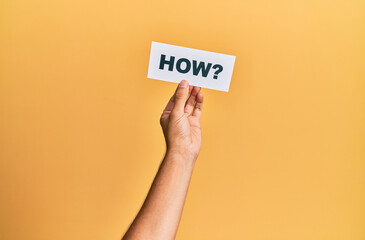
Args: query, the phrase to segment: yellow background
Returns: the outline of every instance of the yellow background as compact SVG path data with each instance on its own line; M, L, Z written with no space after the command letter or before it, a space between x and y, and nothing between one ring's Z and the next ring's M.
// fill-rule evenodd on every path
M164 142L159 123L159 117L176 84L146 79L151 41L155 41L238 56L229 93L204 89L205 103L202 119L203 147L194 172L177 239L317 240L365 240L365 4L364 0L234 1L166 1L76 0L0 0L0 239L54 240L119 239L142 204L165 150Z

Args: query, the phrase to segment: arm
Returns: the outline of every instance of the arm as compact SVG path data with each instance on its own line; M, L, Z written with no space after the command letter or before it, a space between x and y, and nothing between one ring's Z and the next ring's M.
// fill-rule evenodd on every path
M203 95L200 91L200 87L190 87L187 81L183 80L179 85L168 103L161 116L160 123L165 137L167 149L166 153L143 205L130 227L124 236L122 240L149 239L157 239L161 240L170 239L174 239L178 228L188 188L194 165L199 153L201 144L201 139L200 118L203 101Z

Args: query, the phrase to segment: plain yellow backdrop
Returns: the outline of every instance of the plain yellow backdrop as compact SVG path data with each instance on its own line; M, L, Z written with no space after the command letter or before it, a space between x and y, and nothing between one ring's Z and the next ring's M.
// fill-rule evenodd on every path
M237 57L229 93L203 89L205 100L202 119L203 147L194 172L178 234L176 239L323 240L365 240L365 2L361 0L283 0L189 1L55 0L0 0L0 238L4 240L52 240L120 239L142 204L165 151L164 141L159 124L159 116L177 84L147 79L147 71L151 41L155 41L233 55Z

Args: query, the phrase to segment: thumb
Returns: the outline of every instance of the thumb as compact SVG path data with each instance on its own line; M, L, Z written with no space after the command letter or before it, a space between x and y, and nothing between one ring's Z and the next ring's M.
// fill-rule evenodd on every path
M172 114L180 115L184 113L185 104L188 98L189 92L189 85L188 81L184 80L182 80L178 86L176 91L175 98L175 103L172 112Z

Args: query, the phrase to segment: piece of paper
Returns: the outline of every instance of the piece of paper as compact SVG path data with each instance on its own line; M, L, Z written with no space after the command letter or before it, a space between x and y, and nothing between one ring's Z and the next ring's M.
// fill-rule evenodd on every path
M235 56L200 50L161 43L156 42L152 42L150 56L148 74L148 78L178 83L184 79L188 81L190 85L195 86L228 92L235 62Z

